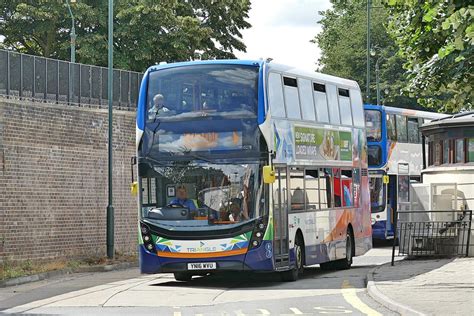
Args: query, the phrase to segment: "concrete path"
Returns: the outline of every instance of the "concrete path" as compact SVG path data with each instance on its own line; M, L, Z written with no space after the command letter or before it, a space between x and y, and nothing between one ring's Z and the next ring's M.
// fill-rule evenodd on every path
M474 258L460 258L454 259L408 260L396 262L393 267L388 264L381 265L373 270L369 280L368 290L370 295L390 309L404 315L411 314L440 315L474 315ZM369 282L372 277L373 282Z

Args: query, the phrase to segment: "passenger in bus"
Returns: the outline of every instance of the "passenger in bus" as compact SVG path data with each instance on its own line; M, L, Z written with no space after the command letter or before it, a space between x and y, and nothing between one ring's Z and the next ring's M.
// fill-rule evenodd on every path
M154 120L159 115L170 111L164 104L164 96L161 94L156 94L153 98L153 106L149 109L148 114L148 119L150 120Z
M308 199L308 198L304 191L299 187L297 187L293 192L293 194L291 196L291 209L294 210L304 210L305 204L305 198L307 203Z
M188 208L190 210L196 210L197 208L193 200L189 199L186 187L184 185L180 185L177 189L177 194L176 198L171 201L169 205L174 206L180 206Z

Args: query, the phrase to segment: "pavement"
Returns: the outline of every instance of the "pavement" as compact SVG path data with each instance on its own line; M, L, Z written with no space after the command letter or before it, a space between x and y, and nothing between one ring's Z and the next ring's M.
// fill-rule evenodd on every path
M371 270L368 276L368 291L369 295L390 310L397 312L403 315L474 315L474 258L458 258L453 259L409 260L397 261L393 267L388 264L383 264Z

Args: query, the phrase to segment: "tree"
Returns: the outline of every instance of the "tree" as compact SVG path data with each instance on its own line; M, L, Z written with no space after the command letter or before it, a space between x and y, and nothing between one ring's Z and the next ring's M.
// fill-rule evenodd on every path
M319 65L319 71L338 76L352 79L358 82L363 92L367 89L366 75L367 63L366 59L367 49L367 30L366 1L361 0L345 1L332 0L333 7L321 13L322 18L318 23L322 26L322 30L315 38L313 42L318 44L321 50L321 57L318 61ZM387 19L387 11L381 6L374 6L371 11L371 42L375 56L371 57L371 80L370 84L371 98L366 103L376 103L375 63L379 58L380 71L379 78L384 104L399 107L417 108L416 100L402 94L401 90L405 87L404 71L402 67L404 60L397 55L398 48L394 40L389 37L384 23Z
M114 9L114 64L118 68L143 71L149 66L161 61L170 62L197 59L234 58L234 50L246 51L240 30L251 26L246 20L250 9L250 0L190 0L186 1L172 0L115 0ZM5 38L0 47L13 49L21 52L55 58L69 59L69 34L71 26L70 16L64 0L33 0L28 2L17 0L0 0L0 32ZM72 6L76 21L77 42L76 46L77 62L107 66L107 0L80 0Z
M406 59L404 66L408 71L409 82L407 89L413 96L417 96L421 104L443 111L456 112L461 110L474 108L474 75L473 71L474 47L474 8L472 1L462 0L451 0L441 1L427 0L422 2L411 0L384 0L389 10L390 16L389 31L396 40L401 56Z

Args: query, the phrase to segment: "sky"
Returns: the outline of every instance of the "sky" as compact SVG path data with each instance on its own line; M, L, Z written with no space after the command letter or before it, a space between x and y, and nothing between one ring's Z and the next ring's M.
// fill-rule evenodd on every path
M323 11L329 8L330 4L329 0L252 0L252 5L249 15L248 21L253 27L242 31L243 36L243 40L247 47L247 53L235 52L236 56L241 59L247 59L272 58L276 62L305 69L310 71L316 69L316 63L320 55L320 51L316 44L309 43L322 28L316 22L321 18L317 11Z

